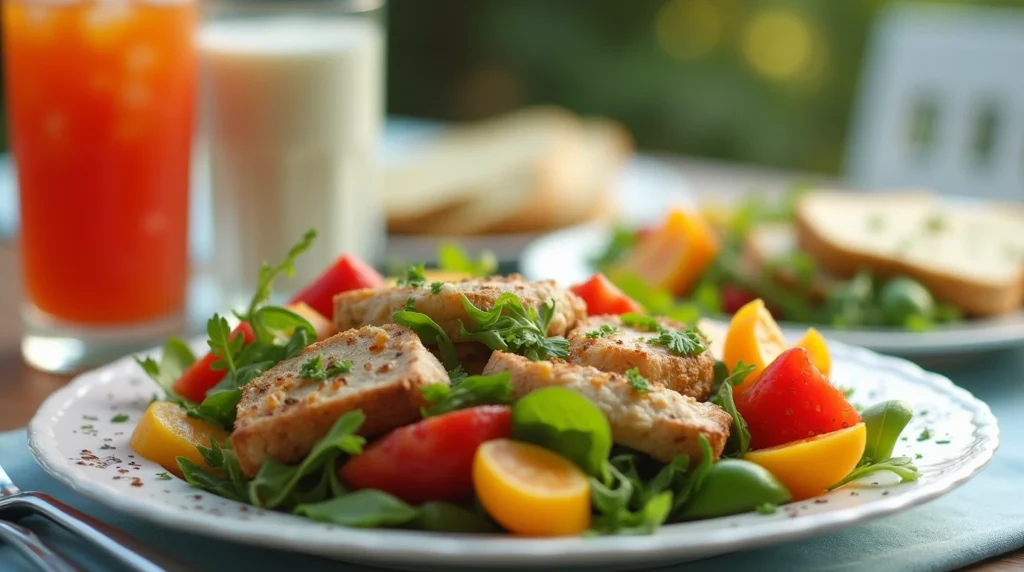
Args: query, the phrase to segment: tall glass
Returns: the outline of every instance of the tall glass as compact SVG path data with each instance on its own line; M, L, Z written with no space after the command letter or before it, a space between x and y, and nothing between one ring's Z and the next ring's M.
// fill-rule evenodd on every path
M22 350L27 361L42 370L65 371L91 365L148 344L181 325L186 290L189 166L194 109L196 60L192 42L198 11L195 0L3 0L3 36L9 121L20 190L22 267L26 298Z
M207 148L214 210L215 271L230 301L247 300L262 262L280 260L309 227L320 233L312 249L297 262L295 280L277 285L282 292L311 280L342 252L353 253L372 263L382 255L385 235L380 196L376 186L376 154L383 115L384 0L211 0L199 36L203 102L203 145Z

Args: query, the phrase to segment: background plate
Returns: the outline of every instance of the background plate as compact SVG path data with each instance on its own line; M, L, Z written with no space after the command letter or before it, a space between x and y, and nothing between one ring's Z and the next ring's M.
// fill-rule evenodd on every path
M902 329L889 328L841 330L815 325L828 339L864 347L887 354L915 358L957 355L1020 346L1024 341L1024 309L1016 312L995 318L967 320L959 323L941 326L926 332L914 332ZM608 227L593 225L574 227L546 235L529 244L523 251L520 269L528 279L550 278L566 285L585 280L594 272L589 261L603 250L610 233ZM790 335L806 330L808 325L782 322L780 326Z
M585 567L589 570L627 568L690 560L827 532L914 506L943 494L971 478L990 461L998 445L998 424L987 406L940 375L925 372L909 362L837 343L833 345L833 382L854 388L853 402L871 403L889 399L906 399L918 413L895 450L897 454L922 456L916 461L923 472L918 482L896 485L881 477L871 477L872 483L841 489L814 500L787 505L773 515L751 514L666 526L652 536L549 539L545 540L492 536L471 537L398 530L356 530L321 524L289 515L259 510L194 489L178 479L162 480L157 476L164 469L132 454L129 444L130 434L156 389L129 357L82 375L46 400L29 426L30 447L34 456L50 474L83 494L119 510L173 528L214 537L320 555L331 558L411 568L464 566L470 568ZM114 424L110 418L117 413L129 414L130 422ZM934 437L920 442L914 438L927 426Z

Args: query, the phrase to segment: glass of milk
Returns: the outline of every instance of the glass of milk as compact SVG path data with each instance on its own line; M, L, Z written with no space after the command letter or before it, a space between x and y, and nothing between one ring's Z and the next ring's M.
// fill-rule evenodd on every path
M298 290L343 253L354 254L371 264L378 262L384 250L385 226L375 174L375 156L383 114L384 0L219 0L207 4L207 15L198 35L202 80L202 141L213 201L213 269L230 303L250 297L262 261L279 262L309 227L319 233L313 248L298 260L295 280L279 283L278 290Z

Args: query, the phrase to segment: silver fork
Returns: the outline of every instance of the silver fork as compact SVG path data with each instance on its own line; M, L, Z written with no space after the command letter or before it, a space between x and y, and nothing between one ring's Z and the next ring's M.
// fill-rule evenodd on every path
M39 569L48 572L78 572L78 568L69 563L65 559L48 548L32 531L13 523L5 521L0 521L0 539L8 543L25 558Z
M133 537L83 513L43 493L20 491L0 465L0 515L12 520L33 514L42 516L61 526L131 569L140 572L186 571L191 568L150 548Z

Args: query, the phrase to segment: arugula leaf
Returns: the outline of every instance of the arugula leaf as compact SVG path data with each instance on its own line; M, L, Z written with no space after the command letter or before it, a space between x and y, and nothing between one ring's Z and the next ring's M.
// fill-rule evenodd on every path
M478 308L462 293L463 307L475 324L471 330L462 325L460 335L463 340L480 342L493 350L508 351L523 355L533 361L554 358L561 358L568 355L568 341L560 337L547 337L547 331L553 316L555 302L543 304L539 312L533 308L525 308L518 296L510 292L505 292L498 296L490 310L485 311Z
M259 342L264 345L269 345L290 339L298 329L304 330L308 340L316 340L317 336L316 330L306 318L286 308L275 306L262 306L251 315L249 321Z
M623 324L634 328L656 333L661 333L663 330L659 322L655 317L647 315L635 313L623 313L620 317Z
M301 365L298 374L298 378L322 381L342 374L347 373L351 370L352 364L351 360L333 361L325 368L323 360L323 354L317 354L309 359Z
M729 436L725 448L730 456L742 458L749 449L751 437L748 426L736 407L733 392L733 384L729 377L720 385L717 393L710 401L723 409L732 419ZM741 373L742 362L739 363L736 371ZM751 365L750 371L754 370Z
M691 328L684 331L663 331L659 336L648 339L648 343L658 345L664 345L673 353L680 356L698 355L707 350L707 346L696 329Z
M369 528L394 526L406 524L417 518L418 511L395 497L379 490L366 489L321 502L297 505L293 511L297 515L305 516L313 520L349 527Z
M175 459L187 482L194 486L224 497L241 502L247 502L246 493L247 484L236 455L230 446L230 441L226 441L223 447L215 440L211 439L209 448L201 446L197 447L207 467L203 467L184 457L179 456Z
M173 401L186 402L185 398L177 394L173 389L173 385L186 369L194 363L196 359L186 342L177 337L167 338L163 345L159 364L151 356L144 359L136 357L134 359L148 376L156 382L164 392L166 398Z
M397 285L400 287L405 287L418 288L424 286L426 282L425 269L425 265L421 263L414 265L409 265L406 270L405 275L397 280Z
M430 286L431 294L435 295L439 295L444 285L443 282L436 281L431 283Z
M454 383L458 379L464 378L466 374L459 359L455 346L448 334L430 317L413 309L405 309L392 314L392 319L395 323L414 331L424 344L437 345L441 355L441 360Z
M700 462L688 475L677 488L674 489L674 495L671 515L676 516L685 508L686 504L699 489L705 478L712 468L714 464L713 455L710 444L706 437L701 433L698 438L702 453L702 457Z
M877 404L864 411L861 416L866 428L867 438L863 458L882 461L889 459L900 435L914 415L909 404L900 400L893 400Z
M412 524L417 529L440 532L459 533L493 533L500 532L500 528L486 515L450 503L437 501L430 501L419 506L418 513Z
M632 389L638 393L646 393L650 392L651 388L648 380L641 375L640 374L638 368L633 368L625 371L625 376Z
M684 455L667 464L645 485L637 473L634 456L621 455L606 463L607 484L599 479L591 476L591 489L592 503L600 514L594 518L590 533L595 534L651 534L666 521L672 509L673 493L670 488L674 482L685 476L688 460ZM620 463L625 469L618 468Z
M900 477L901 482L908 482L917 480L920 476L920 472L909 457L895 457L882 461L863 465L856 468L848 475L837 483L828 488L830 491L849 483L863 478L874 473L881 472L890 472L895 474Z
M489 376L470 376L451 386L443 384L435 384L424 387L423 392L424 398L432 405L422 409L423 418L430 417L462 409L483 405L500 405L513 403L512 388L508 371Z
M596 330L591 331L586 333L585 337L589 339L596 339L608 336L613 334L617 332L617 328L613 326L607 324L603 324Z
M241 502L246 502L245 498L237 494L229 480L215 474L184 456L177 456L176 461L186 481L191 485L222 497Z
M210 367L215 370L227 370L230 374L236 371L235 357L241 352L245 342L244 337L240 334L233 335L227 319L215 313L207 322L208 345L216 359Z
M778 506L772 503L765 502L757 506L755 510L759 513L767 515L771 514L775 514L778 510Z
M272 283L279 275L284 274L290 277L295 273L295 260L311 247L316 238L317 234L314 228L306 231L300 241L291 247L284 260L276 266L271 266L265 262L261 264L255 292L247 310L244 314L235 314L240 321L250 321L259 306L267 302L272 294Z
M333 468L338 458L343 454L355 455L361 452L366 439L355 434L365 421L365 416L360 409L345 414L339 419L325 437L317 443L303 461L296 466L287 466L272 460L266 461L256 476L249 484L249 499L252 504L267 508L274 508L286 502L302 477L324 470L325 465Z
M722 384L726 382L735 387L743 384L748 376L757 368L751 364L746 364L742 361L739 361L731 374L728 367L724 362L716 360L714 367L714 384L712 394L718 394Z
M187 410L189 416L205 420L230 431L234 424L236 418L237 406L242 396L242 391L238 389L231 389L209 394L197 408Z
M611 432L606 417L590 400L576 392L562 387L547 387L530 393L514 404L512 412L512 437L517 440L529 442L558 453L571 460L591 475L604 477L604 468L612 445Z
M473 260L464 249L454 242L444 242L439 246L438 255L438 267L442 270L454 272L463 272L475 277L494 274L498 267L498 262L494 253L488 250L481 252L479 259Z

